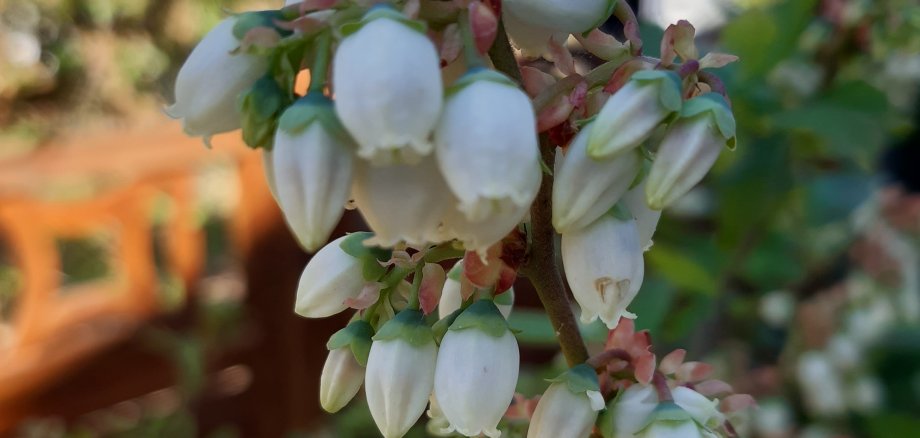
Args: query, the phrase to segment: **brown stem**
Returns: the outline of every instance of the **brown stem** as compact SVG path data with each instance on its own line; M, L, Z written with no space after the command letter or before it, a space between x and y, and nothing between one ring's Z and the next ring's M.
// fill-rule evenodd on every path
M632 360L631 356L626 350L620 349L609 349L597 354L586 361L588 365L597 370L607 367L608 363L616 359L628 362Z
M562 352L571 367L585 362L588 358L588 353L570 305L567 293L555 260L556 251L555 232L551 224L552 210L551 198L553 181L552 177L544 175L537 197L531 207L531 247L528 259L520 272L527 276L534 286L549 318L561 347ZM500 21L496 41L490 49L489 54L496 69L515 79L518 83L522 83L522 76L502 22ZM540 136L541 153L546 164L552 169L555 155L554 146L545 134Z

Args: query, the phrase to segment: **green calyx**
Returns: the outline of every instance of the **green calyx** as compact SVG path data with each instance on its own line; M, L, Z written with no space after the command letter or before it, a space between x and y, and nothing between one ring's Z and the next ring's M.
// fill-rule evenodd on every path
M698 424L689 413L672 401L661 402L649 416L645 424L640 431L647 429L654 423L663 423L672 424L676 427L682 423L688 422L692 422L702 429L706 428Z
M730 149L734 150L736 146L736 123L732 111L724 97L720 93L709 92L695 97L685 102L680 115L681 118L690 118L700 116L709 115L713 118L714 122L720 133L726 140L726 146Z
M284 21L284 14L279 10L265 10L261 11L246 12L237 15L232 31L234 36L237 40L243 40L248 32L255 28L262 27L268 27L273 29L282 37L292 34L291 31L279 28L276 24L276 21Z
M386 249L374 246L368 246L363 243L375 235L371 232L357 232L348 235L340 244L340 248L347 254L360 260L362 264L362 275L366 281L376 281L382 277L388 269L380 263L389 260L392 254L391 250Z
M568 390L574 394L584 394L590 391L600 392L599 381L595 370L586 364L578 364L562 374L552 379L548 379L549 382L565 384Z
M425 322L424 316L421 311L412 309L406 309L401 312L384 324L373 338L374 341L402 340L416 347L423 347L431 342L435 342L434 334L432 330Z
M514 88L518 88L517 84L505 75L496 71L482 67L475 67L470 69L445 91L445 96L450 96L456 93L478 81L487 81L509 86Z
M320 93L308 93L307 95L299 99L284 112L279 121L279 128L288 134L295 135L305 131L313 122L319 122L329 133L347 144L351 144L351 139L335 113L332 101Z
M433 332L437 343L440 344L442 339L446 334L450 327L457 318L465 309L460 308L443 318L436 322L432 327Z
M658 92L659 100L662 106L669 111L674 112L680 111L683 104L682 95L682 82L678 74L672 71L666 70L643 70L633 74L630 79L642 85L658 86Z
M360 21L347 23L340 27L340 34L346 37L357 32L366 25L378 19L388 19L402 24L412 30L424 35L427 30L427 26L424 22L410 19L400 12L387 4L380 4L373 7L362 17Z
M493 337L501 337L510 329L507 322L493 301L488 299L477 300L460 314L448 328L452 331L457 331L469 329L477 329Z
M460 282L464 271L463 269L463 265L460 261L454 264L454 265L447 274L448 279Z
M250 89L240 94L238 104L242 117L241 121L242 137L245 143L252 148L262 148L271 149L278 122L279 116L290 103L288 95L278 84L271 75L266 75L256 81Z
M351 351L359 364L362 366L366 366L374 334L373 328L369 323L362 320L357 320L352 322L342 329L332 335L326 345L328 350L333 350L348 347Z
M509 288L507 291L497 294L494 298L494 302L496 306L501 305L513 305L514 301L514 292L513 288Z

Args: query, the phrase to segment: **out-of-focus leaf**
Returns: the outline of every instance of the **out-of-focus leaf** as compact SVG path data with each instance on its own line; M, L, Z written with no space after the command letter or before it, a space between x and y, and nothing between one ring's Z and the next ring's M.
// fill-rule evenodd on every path
M649 330L653 336L657 333L669 311L675 294L675 290L663 280L657 277L652 277L645 280L640 291L628 308L632 312L638 316L635 322L636 326L636 330Z
M762 76L773 67L772 59L769 55L772 42L776 37L777 33L781 33L774 19L768 12L761 10L753 10L733 19L722 31L722 42L728 47L728 52L738 56L744 61L737 64L741 74L746 78Z
M768 290L781 288L793 283L801 278L805 273L805 267L797 252L796 242L784 234L774 233L761 240L746 259L742 267L741 275L748 281L752 283L762 290Z
M806 216L810 225L815 226L820 226L848 218L853 211L867 199L871 192L870 180L864 175L850 173L846 174L833 174L819 177L813 180L805 186L806 198Z
M558 343L550 321L544 312L532 309L520 309L516 308L507 321L511 329L515 331L515 335L520 343L538 346L557 347ZM607 331L605 326L600 321L590 324L579 324L582 335L586 342L595 343L602 343L606 339Z
M646 255L646 260L655 270L660 275L679 288L705 295L713 295L717 286L715 275L699 262L697 258L688 253L659 244L653 247Z
M662 332L665 342L671 342L682 339L695 332L702 322L709 318L715 310L713 297L700 295L695 295L690 297L675 308L676 310L669 313L668 318L662 328Z
M920 419L906 415L884 413L873 417L868 421L869 437L876 438L909 437L915 435L920 428Z

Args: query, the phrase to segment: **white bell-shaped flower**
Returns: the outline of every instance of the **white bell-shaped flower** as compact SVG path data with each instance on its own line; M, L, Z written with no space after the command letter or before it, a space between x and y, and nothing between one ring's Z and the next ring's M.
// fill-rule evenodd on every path
M636 220L640 244L644 251L648 251L653 244L652 239L661 216L661 210L656 210L649 207L647 203L645 193L647 180L643 180L642 182L628 191L622 196L621 201L635 219Z
M241 125L241 115L237 105L237 97L249 88L268 71L268 63L266 58L236 50L240 47L240 42L234 34L234 28L238 20L246 15L241 15L225 19L212 29L192 51L179 71L175 85L175 103L166 109L167 114L174 118L182 119L185 132L190 136L204 136L206 143L212 135L239 129Z
M449 191L432 156L427 156L418 164L397 164L385 166L378 166L359 160L357 166L353 189L353 198L359 210L376 235L369 243L387 247L403 241L411 245L420 245L441 240L442 236L438 229L445 212L450 206L450 198Z
M658 405L658 398L653 387L639 384L634 384L620 393L611 411L614 436L618 438L632 438L647 422L649 417Z
M450 423L449 430L471 437L483 434L491 438L499 438L501 434L497 427L513 398L519 370L519 351L517 342L498 309L491 301L481 300L473 304L457 317L442 340L435 375L435 396L444 415Z
M360 389L364 381L365 368L358 363L350 348L344 347L329 351L320 379L320 402L323 409L330 413L338 412L351 401Z
M422 156L430 154L433 148L428 138L438 119L443 102L443 89L440 71L440 60L436 48L424 32L424 24L410 20L400 13L385 6L373 8L361 22L344 26L342 31L348 35L340 44L334 56L333 81L335 88L335 108L342 122L358 143L358 156L382 164L396 162L416 162Z
M618 205L612 213L603 216L588 227L563 234L561 240L561 252L567 280L575 298L581 308L581 320L587 324L599 318L611 329L615 328L620 317L635 318L626 308L638 293L644 277L644 262L635 220Z
M578 133L564 154L557 153L555 165L552 199L553 226L561 233L586 227L612 208L627 191L641 170L642 162L641 154L636 151L613 158L596 159L587 155L588 139L598 123L589 123Z
M617 0L505 0L501 5L516 16L532 24L569 33L581 33L601 25L612 13Z
M365 383L365 391L370 411L378 428L385 438L400 438L414 425L424 412L433 388L435 370L438 354L438 349L430 328L425 325L421 312L416 310L405 310L386 323L375 336L368 359Z
M588 154L595 158L612 158L623 154L637 147L649 137L657 126L680 110L682 104L681 91L681 80L674 72L654 70L635 72L628 82L611 96L600 110L595 121L593 130L588 139Z
M340 245L348 236L343 236L328 244L318 251L308 263L303 272L299 282L295 306L295 312L302 316L310 318L323 318L339 313L347 308L345 301L350 298L355 298L362 292L365 282L362 273L362 261L346 253Z
M534 58L539 57L548 51L550 41L564 42L567 36L565 32L560 32L554 29L532 24L516 16L508 7L503 8L503 21L509 38L512 45L520 50L522 55L528 58Z
M660 210L673 203L700 182L713 166L723 147L733 148L735 143L735 120L723 97L714 93L708 93L687 101L679 119L673 123L660 145L647 180L646 193L648 204L651 208Z
M483 254L489 247L500 241L518 226L520 222L524 220L529 211L529 205L516 205L511 200L496 201L501 205L496 205L489 216L479 221L470 221L465 214L459 210L457 199L451 196L453 208L449 208L442 221L441 233L444 240L456 239L463 243L465 249Z
M583 364L576 367L554 380L540 399L532 417L528 431L527 438L557 438L561 437L586 438L592 433L599 411L605 408L605 403L600 391L598 380L594 370L589 366Z
M464 76L448 91L449 97L435 132L435 139L438 163L450 189L459 201L459 209L469 222L478 223L514 212L512 219L517 219L517 212L524 207L529 207L536 195L542 178L534 112L529 98L511 80L497 72L479 69Z
M718 428L725 420L725 415L719 411L719 401L710 399L704 395L692 389L683 386L679 386L670 390L675 403L692 417L695 421L708 428Z
M719 436L702 428L690 418L676 421L664 420L654 421L635 435L636 438L716 438Z
M343 207L349 198L353 172L353 145L345 132L338 123L330 102L324 96L311 94L286 110L280 120L271 154L272 162L272 177L276 197L288 225L302 246L309 251L314 251L326 242L343 214Z

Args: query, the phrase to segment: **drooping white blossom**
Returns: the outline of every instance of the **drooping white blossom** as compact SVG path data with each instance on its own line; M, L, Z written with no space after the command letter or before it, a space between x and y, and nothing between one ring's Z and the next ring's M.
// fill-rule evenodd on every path
M613 207L628 190L641 169L641 155L637 152L623 154L617 157L596 159L589 156L587 152L588 140L598 123L594 122L587 125L578 133L564 154L557 153L554 175L552 217L553 224L557 231L561 233L586 227L595 221Z
M479 70L468 74L449 90L449 96L435 134L438 164L452 192L459 201L458 207L469 222L479 223L514 212L512 219L517 219L518 213L523 216L522 208L531 204L538 190L542 176L540 165L534 111L528 96L505 76L493 71ZM506 233L512 230L516 222L509 227L510 220L502 220L500 228Z
M709 172L724 146L734 147L735 121L723 98L714 92L693 98L686 102L680 118L674 122L662 140L647 180L646 193L648 203L651 208L660 210L670 205L693 188Z
M386 7L372 8L361 22L344 27L347 34L334 54L333 81L335 88L335 109L343 123L359 145L358 155L379 164L397 162L417 162L421 156L429 155L433 148L428 138L438 119L443 101L443 95L439 56L434 45L424 33L424 24L410 20L400 13Z
M621 317L636 317L625 309L637 294L642 283L644 275L644 262L636 222L628 214L606 214L587 227L562 234L561 253L567 279L576 300L581 308L581 320L587 323L599 318L611 329L615 328Z
M364 381L365 368L358 363L350 348L344 347L329 351L320 379L320 403L323 409L330 413L338 412L351 401L360 389Z
M438 354L438 349L430 330L423 322L421 312L410 310L402 312L385 324L374 338L368 359L365 383L365 391L371 414L378 428L385 438L400 438L413 426L423 413L433 388L434 375Z
M326 242L343 214L343 208L350 195L353 171L353 145L335 119L330 103L321 97L318 102L298 103L289 108L282 116L271 153L272 163L271 179L277 201L290 228L302 246L309 251L314 251ZM317 111L327 113L317 115Z
M362 266L360 260L344 252L339 244L348 236L343 236L331 242L318 251L309 262L303 272L299 282L295 307L295 312L302 316L310 318L323 318L339 313L347 308L345 301L350 298L356 298L361 292L365 283L362 273Z
M649 137L657 126L681 109L681 80L674 72L656 70L635 72L628 82L608 99L598 114L594 123L595 127L589 135L587 149L589 155L594 158L612 158L623 154L637 147Z
M645 194L646 180L643 180L641 183L627 191L622 197L621 201L628 211L636 220L640 244L644 251L648 251L653 244L652 238L655 232L662 213L661 210L652 209L648 205Z
M592 433L599 411L605 408L605 404L595 372L590 366L582 364L574 368L553 381L541 397L531 419L528 431L527 438L555 438L559 437L586 438Z
M179 71L175 85L175 103L167 108L166 112L172 117L182 119L185 132L189 135L205 137L206 143L212 135L239 129L241 125L241 115L237 105L237 97L251 86L269 70L266 58L236 50L240 47L240 42L234 34L234 28L239 16L225 19L212 29L192 51Z
M512 45L520 50L523 56L530 58L538 57L545 53L549 50L549 44L551 40L558 42L564 42L567 35L554 29L532 24L516 16L511 9L507 7L503 9L503 22L509 38Z
M570 33L581 33L589 30L603 23L612 13L617 0L505 0L502 5L519 18L535 25Z
M430 155L417 164L396 164L384 166L378 166L362 161L358 161L353 188L353 198L362 215L376 234L371 243L383 246L391 246L401 241L418 245L440 240L439 224L450 205L449 191L433 159Z
M498 438L502 434L496 427L512 401L519 371L519 352L517 342L501 314L491 301L481 300L470 306L454 321L441 343L435 376L435 394L441 410L450 423L449 430L471 437L483 434L491 438Z

